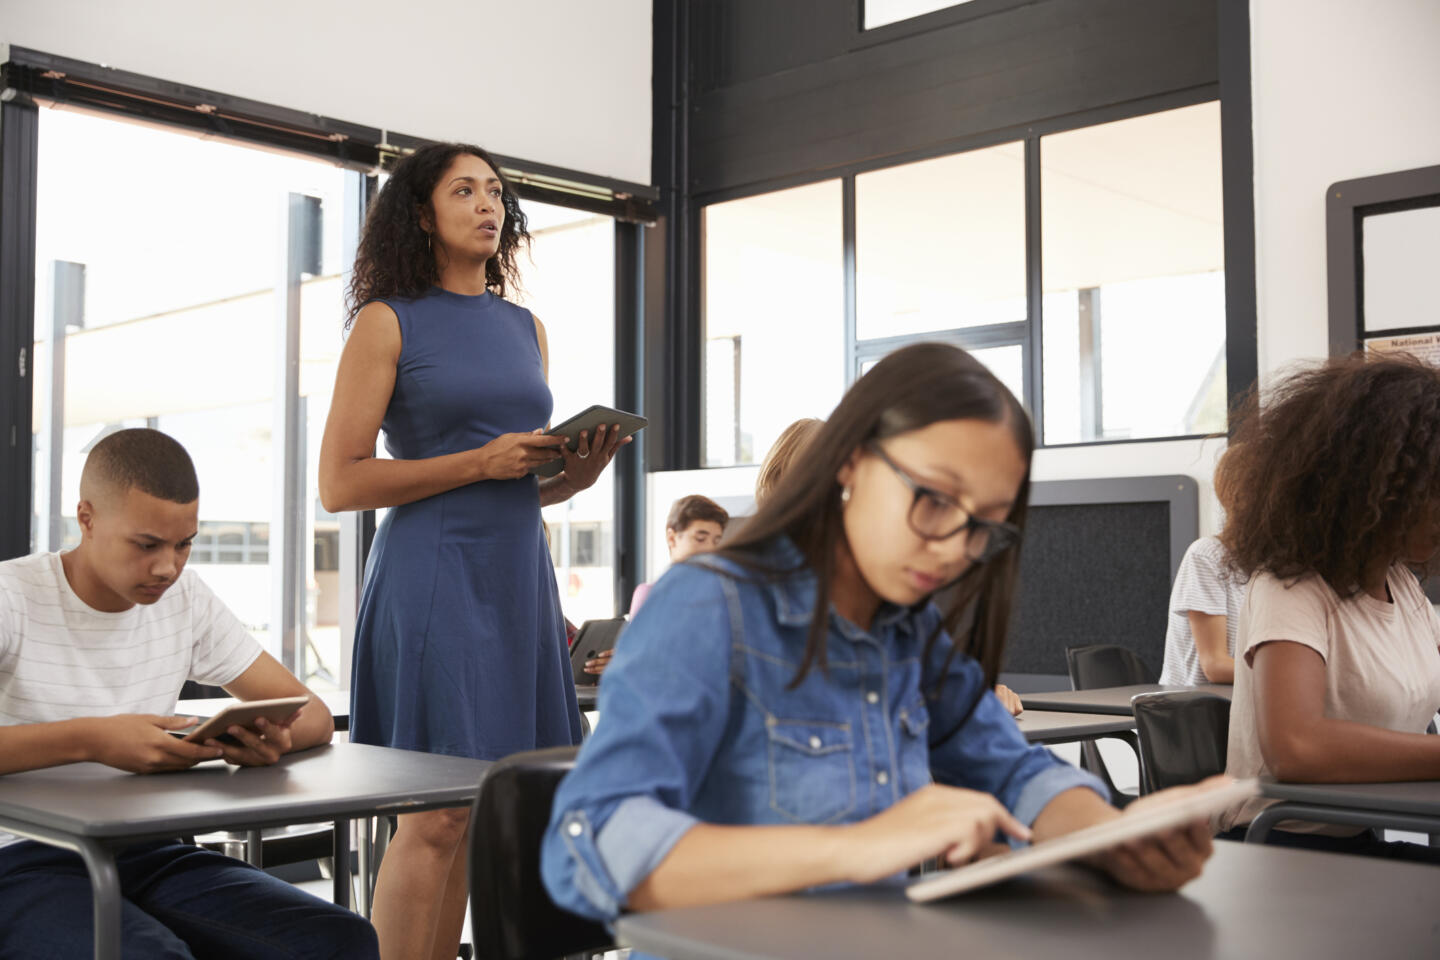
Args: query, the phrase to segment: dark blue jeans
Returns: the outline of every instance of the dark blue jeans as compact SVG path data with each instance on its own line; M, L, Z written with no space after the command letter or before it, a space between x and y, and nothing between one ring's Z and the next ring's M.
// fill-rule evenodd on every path
M363 918L279 880L246 863L187 844L163 841L129 848L116 857L121 890L122 953L125 960L259 960L263 958L351 958L378 960L378 945L373 927ZM0 960L47 958L84 960L93 954L92 892L88 872L78 855L31 841L0 848Z

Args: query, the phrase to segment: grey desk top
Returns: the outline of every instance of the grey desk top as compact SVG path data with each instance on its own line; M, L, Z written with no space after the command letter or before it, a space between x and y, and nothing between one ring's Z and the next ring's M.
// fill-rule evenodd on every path
M485 761L341 742L287 756L269 768L237 768L215 760L182 772L141 776L89 762L0 776L0 821L29 824L93 838L133 838L279 825L353 815L406 812L467 803L475 797L481 777L491 764Z
M1032 709L1026 708L1015 720L1028 742L1037 743L1055 742L1067 739L1083 739L1121 732L1133 729L1133 718L1114 715L1055 711Z
M1130 701L1133 696L1149 693L1197 691L1218 695L1230 699L1233 688L1229 685L1200 685L1195 687L1151 684L1125 686L1078 691L1073 690L1044 693L1024 693L1021 698L1026 709L1087 712L1129 716L1134 716Z
M911 905L898 888L876 887L625 916L617 922L621 944L676 960L797 960L813 958L937 957L1113 960L1117 957L1162 957L1173 960L1263 957L1275 960L1361 956L1381 960L1440 955L1440 927L1434 916L1440 897L1440 871L1428 865L1389 862L1369 858L1219 841L1205 873L1176 896L1126 892L1083 868L1061 867L930 905Z
M1302 784L1267 781L1261 786L1264 796L1278 799L1323 805L1436 816L1440 816L1440 781L1421 781L1386 783L1331 784Z

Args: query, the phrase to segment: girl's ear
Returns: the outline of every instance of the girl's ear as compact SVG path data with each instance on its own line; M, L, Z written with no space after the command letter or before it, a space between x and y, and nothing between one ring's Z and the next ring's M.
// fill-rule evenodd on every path
M432 215L426 205L421 205L418 210L419 216L419 225L426 233L434 233L434 220Z
M837 472L836 477L837 484L843 489L851 486L854 474L862 456L861 448L856 448Z

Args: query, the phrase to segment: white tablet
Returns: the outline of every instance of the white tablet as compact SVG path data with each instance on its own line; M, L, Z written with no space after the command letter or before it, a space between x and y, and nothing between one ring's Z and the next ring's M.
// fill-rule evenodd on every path
M573 452L578 449L580 431L588 431L588 436L593 440L595 429L601 425L612 426L618 424L621 439L631 436L648 424L648 419L639 415L600 405L592 405L580 413L546 431L548 435L569 437L569 442L565 445ZM543 478L554 477L564 469L564 459L558 458L531 469L531 473Z
M256 720L263 717L270 723L279 724L309 702L309 696L290 697L239 702L226 707L213 717L202 719L193 726L169 731L173 735L190 742L201 743L212 737L226 743L237 744L237 740L225 732L232 725L254 730Z
M922 878L907 886L906 895L911 901L928 902L973 890L1034 870L1087 856L1135 840L1218 814L1243 801L1259 795L1258 780L1246 779L1182 798L1023 848Z

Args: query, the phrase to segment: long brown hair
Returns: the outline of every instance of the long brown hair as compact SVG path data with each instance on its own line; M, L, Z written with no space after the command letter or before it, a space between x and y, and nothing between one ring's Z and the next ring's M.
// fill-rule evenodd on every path
M1242 402L1222 470L1227 519L1221 538L1236 569L1246 576L1262 571L1286 580L1317 573L1343 598L1357 593L1372 566L1402 558L1409 538L1415 531L1435 528L1440 500L1440 371L1404 354L1365 355L1357 353L1289 373L1262 396L1253 392Z
M493 158L479 146L460 143L429 144L402 158L394 167L367 214L346 296L348 329L361 308L369 301L394 297L415 299L440 282L431 236L421 226L423 212L433 215L432 192L456 156L470 153L489 165L501 182L504 215L497 252L486 264L486 286L503 299L509 288L519 286L517 252L530 241L526 217L513 190Z
M792 684L797 686L814 666L825 670L831 583L837 567L837 550L842 542L841 495L837 474L853 453L868 443L921 428L939 421L969 419L1011 425L1018 449L1028 466L1034 444L1030 420L1016 399L985 366L961 349L940 343L920 343L889 354L851 387L834 411L806 444L806 455L791 467L732 541L726 542L718 553L765 579L781 579L811 571L817 576L817 595L801 663ZM956 631L971 607L975 613L964 636L956 636L951 658L960 650L974 657L984 670L988 686L993 685L1000 666L1017 579L1019 546L982 566L971 566L956 586L956 601L943 626ZM769 547L780 535L788 535L806 559L802 567L777 570L764 560ZM1007 521L1023 528L1028 500L1028 469ZM926 639L923 662L928 664L939 632Z

